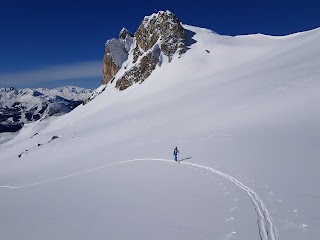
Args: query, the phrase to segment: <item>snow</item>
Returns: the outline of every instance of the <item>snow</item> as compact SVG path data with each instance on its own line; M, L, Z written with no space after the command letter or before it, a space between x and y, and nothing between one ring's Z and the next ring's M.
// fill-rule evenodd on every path
M121 40L113 38L113 39L107 41L105 48L108 49L108 53L106 54L109 54L116 65L120 68L125 61L126 61L128 57L128 53L126 51L124 43Z
M0 133L0 144L4 143L13 139L18 133L4 132L5 133Z
M195 33L189 50L179 58L175 56L170 64L164 59L161 67L157 67L148 79L141 84L136 84L121 92L114 88L115 83L107 85L93 100L65 115L26 125L15 138L0 145L0 232L3 239L245 239L304 239L317 240L320 234L320 218L319 159L320 112L318 107L320 84L320 29L282 37L254 35L232 37L219 35L209 30L185 25L186 29ZM172 161L172 151L177 146L183 160L180 164Z
M71 111L71 109L69 107L62 103L50 103L48 106L47 110L46 108L46 113L43 115L48 116L48 115L50 116L55 115L59 116L57 115L62 115L67 113Z

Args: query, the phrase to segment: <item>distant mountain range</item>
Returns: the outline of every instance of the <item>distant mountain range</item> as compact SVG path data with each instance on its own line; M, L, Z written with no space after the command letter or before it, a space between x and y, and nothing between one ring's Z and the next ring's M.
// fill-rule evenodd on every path
M29 88L21 89L17 89L12 87L8 88L0 88L0 132L13 132L18 130L26 123L35 121L48 116L57 115L61 115L69 112L80 104L93 93L93 89L88 89L71 86L61 87L52 89L40 88L33 89Z

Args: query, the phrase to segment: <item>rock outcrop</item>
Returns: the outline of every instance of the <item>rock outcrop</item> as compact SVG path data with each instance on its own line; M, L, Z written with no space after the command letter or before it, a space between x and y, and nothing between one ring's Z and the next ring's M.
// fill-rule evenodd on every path
M174 14L168 11L165 12L161 11L156 14L154 14L148 17L145 17L135 34L136 44L133 55L134 55L134 62L136 62L138 57L149 50L158 42L160 47L161 52L169 58L169 63L172 59L172 55L178 51L179 54L182 54L185 50L185 37L184 30L179 21Z
M123 28L120 33L119 35L119 39L115 39L115 38L112 39L107 41L105 45L105 52L103 62L103 75L102 84L107 84L115 75L119 70L124 62L127 60L130 48L132 44L133 40L133 36L127 29Z
M133 39L131 33L124 29L120 32L119 39L112 39L107 42L104 59L103 79L102 84L106 84L110 81L116 81L115 86L120 90L124 90L129 87L134 83L141 83L150 76L152 72L156 67L161 65L165 57L167 58L169 63L172 61L174 54L182 55L186 49L186 39L184 30L180 22L174 14L169 11L159 11L158 13L145 17L134 35ZM116 74L122 66L125 72L115 78ZM126 61L127 61L123 67L122 64Z

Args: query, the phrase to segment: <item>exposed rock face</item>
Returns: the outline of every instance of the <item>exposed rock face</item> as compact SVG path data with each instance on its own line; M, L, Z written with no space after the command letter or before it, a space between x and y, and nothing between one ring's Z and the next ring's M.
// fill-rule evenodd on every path
M134 50L134 63L140 55L149 50L153 47L158 40L162 52L169 58L169 63L172 59L172 55L178 51L179 54L182 54L185 50L185 35L184 30L179 21L175 16L175 15L168 11L165 12L161 11L156 14L144 18L143 22L140 25L135 35L136 43L136 47Z
M106 44L105 45L105 52L103 62L103 75L102 84L106 84L112 79L122 66L123 62L127 60L129 51L132 44L133 38L133 36L128 30L123 28L120 33L119 35L119 39L115 39L108 40Z
M131 33L124 29L120 32L119 40L114 39L110 40L106 43L106 50L104 60L103 80L102 83L106 84L110 81L116 80L116 87L120 90L124 90L129 87L134 83L141 83L150 76L152 72L157 66L161 66L164 57L167 57L169 63L171 62L174 54L182 55L186 49L186 39L184 30L179 21L175 16L175 15L168 11L161 11L144 18L136 32L133 40ZM126 66L122 66L126 71L115 79L113 79L116 74L127 59L132 60L126 62ZM119 57L115 57L113 52L118 52L118 56L123 56L122 60L118 61Z
M109 55L105 54L103 61L103 75L102 84L107 84L117 72L118 72L119 68Z
M152 51L144 55L136 66L134 66L124 74L121 78L117 80L116 84L116 88L120 90L124 90L129 87L135 82L137 83L141 83L147 78L148 78L159 62L159 60L160 50L154 52Z

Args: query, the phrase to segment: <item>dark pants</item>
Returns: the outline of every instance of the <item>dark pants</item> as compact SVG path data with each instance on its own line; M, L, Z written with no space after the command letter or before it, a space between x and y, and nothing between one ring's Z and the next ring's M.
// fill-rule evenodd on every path
M177 161L177 154L174 154L174 160Z

